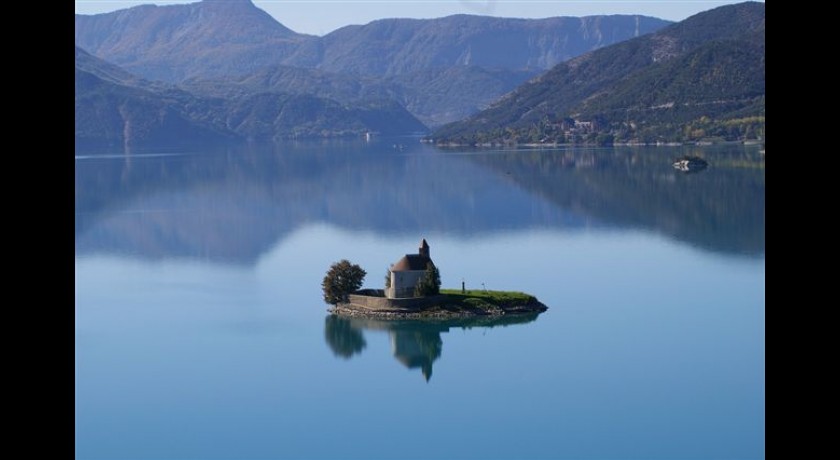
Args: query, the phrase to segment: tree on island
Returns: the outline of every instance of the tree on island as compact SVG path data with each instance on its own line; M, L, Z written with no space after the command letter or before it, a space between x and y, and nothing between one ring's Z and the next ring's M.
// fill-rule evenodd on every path
M415 287L414 292L415 297L421 297L439 294L441 282L439 270L437 268L432 262L428 262L425 273L418 281Z
M349 294L357 290L362 286L366 271L358 265L352 264L349 260L344 259L336 263L332 264L322 282L323 293L325 302L335 305L341 302L346 302Z

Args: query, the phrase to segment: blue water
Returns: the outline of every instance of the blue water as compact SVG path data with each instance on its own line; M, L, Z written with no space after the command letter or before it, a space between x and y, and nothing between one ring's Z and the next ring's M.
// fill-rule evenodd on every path
M78 459L482 458L669 459L764 458L765 349L764 161L756 149L741 146L713 147L688 152L705 156L711 167L693 175L674 170L669 163L685 148L467 152L442 151L406 141L402 151L387 143L307 143L172 155L76 157L76 450ZM536 295L550 310L520 323L419 325L336 321L328 317L319 284L330 263L345 257L367 269L366 287L381 288L387 266L416 249L422 237L428 240L444 286L520 290ZM421 366L407 363L417 347L429 366L428 381Z

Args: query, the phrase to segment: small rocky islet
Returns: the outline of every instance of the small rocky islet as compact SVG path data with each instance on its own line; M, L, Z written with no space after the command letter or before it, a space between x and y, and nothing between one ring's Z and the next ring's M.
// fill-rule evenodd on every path
M382 319L447 319L477 317L498 317L506 315L540 314L549 308L532 295L518 291L467 290L463 284L461 289L439 289L440 275L430 256L430 248L426 240L422 239L417 254L407 254L388 268L385 289L363 289L354 291L346 296L343 302L338 302L328 309L331 314Z

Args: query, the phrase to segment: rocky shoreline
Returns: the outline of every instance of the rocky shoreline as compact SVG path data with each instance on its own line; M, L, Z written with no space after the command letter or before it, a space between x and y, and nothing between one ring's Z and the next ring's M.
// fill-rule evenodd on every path
M451 319L477 317L497 317L507 315L524 315L544 312L549 308L535 298L531 298L526 304L510 305L492 305L486 304L481 307L460 305L456 303L447 303L416 309L371 309L363 306L350 303L340 303L328 309L330 313L343 316L396 320Z

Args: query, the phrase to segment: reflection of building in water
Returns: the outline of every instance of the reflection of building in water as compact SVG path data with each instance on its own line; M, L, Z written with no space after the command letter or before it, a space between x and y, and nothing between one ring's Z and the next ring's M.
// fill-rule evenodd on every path
M486 316L457 318L439 321L383 320L355 317L349 318L336 315L328 315L325 320L324 337L327 344L335 356L344 359L350 359L367 348L364 331L381 331L389 334L393 357L410 370L419 368L427 382L431 379L433 363L442 356L442 333L446 333L452 328L472 328L476 327L487 328L530 323L538 318L539 312L519 315Z
M427 382L432 374L432 363L441 356L442 344L442 340L438 332L425 332L409 330L392 330L390 333L392 352L395 358L410 369L416 368L420 367Z

